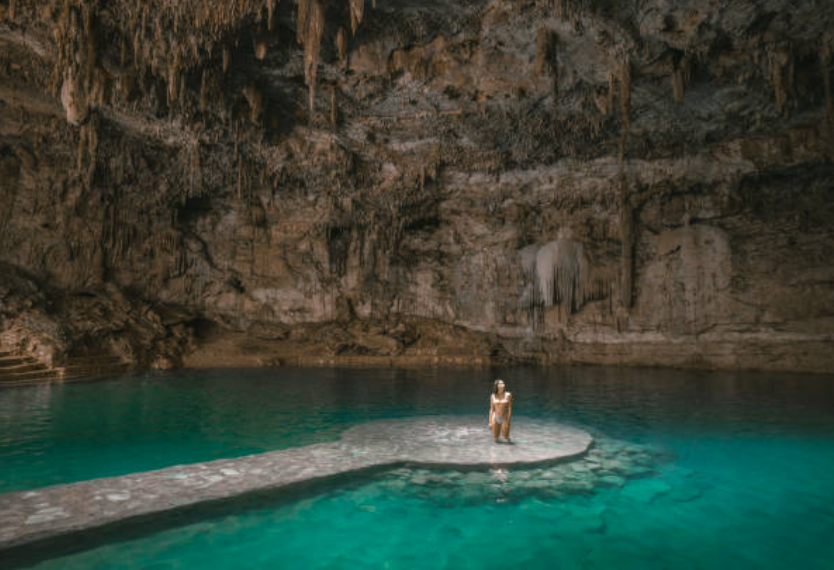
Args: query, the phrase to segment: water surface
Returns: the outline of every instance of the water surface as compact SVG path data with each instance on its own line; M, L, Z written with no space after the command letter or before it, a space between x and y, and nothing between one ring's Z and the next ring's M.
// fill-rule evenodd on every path
M467 370L262 369L161 373L103 382L0 391L0 491L17 490L333 440L346 426L374 419L451 414L485 413L492 380L501 375L515 395L516 413L565 422L592 431L604 449L623 454L632 447L646 451L648 468L599 478L580 467L462 473L401 468L237 509L232 505L200 520L167 521L164 526L39 563L42 568L501 568L509 566L531 568L834 568L834 379L830 376L710 373L648 369L583 368Z

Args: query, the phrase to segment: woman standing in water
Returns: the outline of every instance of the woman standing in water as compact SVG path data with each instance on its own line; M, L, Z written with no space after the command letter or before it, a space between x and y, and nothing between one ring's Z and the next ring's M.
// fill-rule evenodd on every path
M490 397L489 426L497 444L500 434L509 441L510 426L510 422L512 411L512 396L510 392L505 391L505 385L502 379L497 379L494 384L494 390Z

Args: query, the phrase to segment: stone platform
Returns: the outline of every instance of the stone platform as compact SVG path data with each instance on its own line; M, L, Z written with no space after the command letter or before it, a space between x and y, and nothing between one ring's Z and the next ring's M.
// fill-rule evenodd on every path
M338 441L235 458L173 467L152 471L0 495L0 550L71 532L85 530L128 519L198 504L369 469L409 465L449 468L467 468L527 466L582 457L594 440L584 431L555 423L516 417L512 428L513 443L495 443L486 425L486 417L433 416L429 417L369 422L347 429Z

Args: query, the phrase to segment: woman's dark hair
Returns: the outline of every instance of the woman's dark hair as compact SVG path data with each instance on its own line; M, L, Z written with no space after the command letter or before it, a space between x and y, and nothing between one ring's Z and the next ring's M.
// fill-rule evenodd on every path
M504 381L501 379L496 379L494 383L494 387L493 394L497 394L498 392L498 384Z

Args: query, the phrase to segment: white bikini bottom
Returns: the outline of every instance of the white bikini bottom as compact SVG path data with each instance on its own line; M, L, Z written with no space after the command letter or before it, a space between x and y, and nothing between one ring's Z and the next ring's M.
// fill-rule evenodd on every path
M504 416L503 415L499 415L497 412L493 412L493 420L494 422L500 424L498 425L503 424L504 420Z

